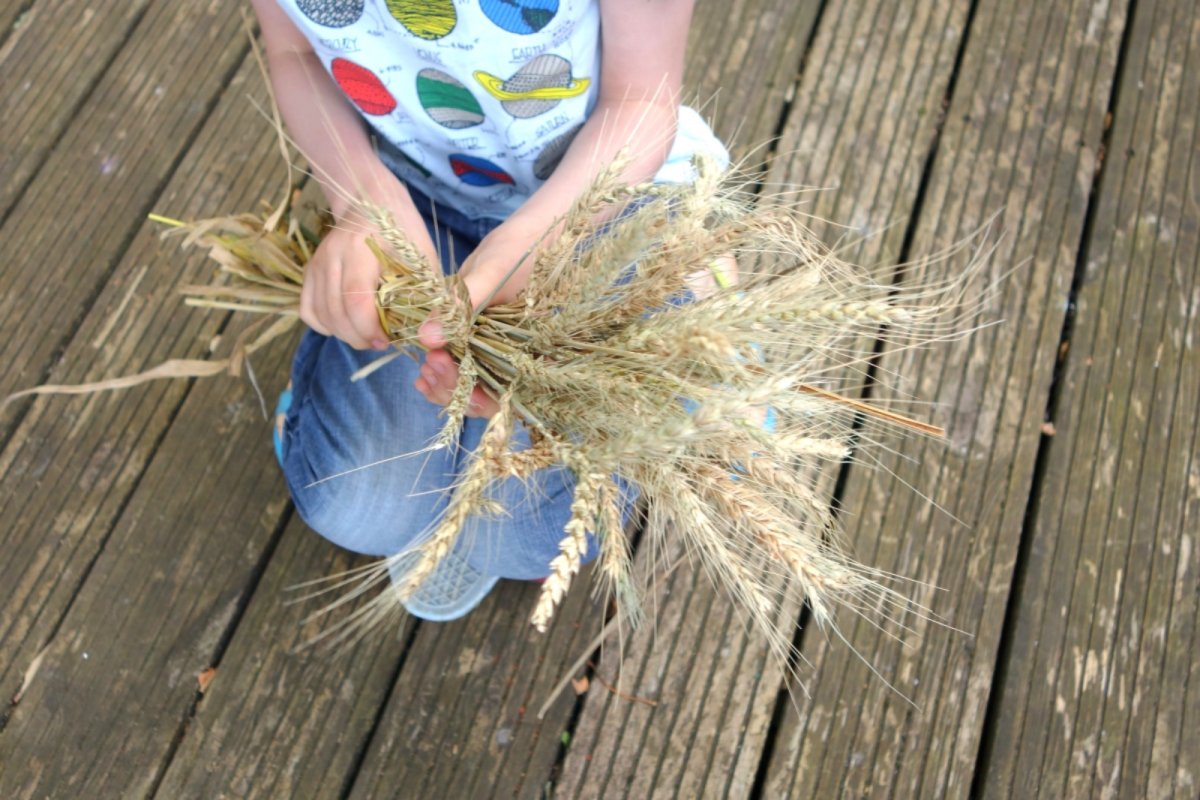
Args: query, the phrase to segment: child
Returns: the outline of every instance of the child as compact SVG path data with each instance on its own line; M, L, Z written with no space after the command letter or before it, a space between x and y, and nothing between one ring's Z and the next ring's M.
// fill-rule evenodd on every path
M474 303L512 301L525 285L528 264L503 278L618 152L628 150L627 180L688 181L692 155L702 152L725 164L726 151L695 112L677 105L693 0L254 0L276 97L289 133L311 164L338 222L309 262L301 298L301 318L310 326L294 358L291 387L281 400L276 449L299 514L321 535L355 552L387 556L411 550L446 505L446 493L496 405L477 387L459 447L423 452L442 426L437 410L449 400L458 374L435 319L421 326L421 343L430 348L421 367L400 358L353 384L349 377L389 346L373 304L379 266L364 242L369 229L353 203L361 199L388 210L417 247L448 271L458 267ZM546 576L567 522L573 482L567 469L542 470L531 483L511 480L492 492L507 513L471 522L453 553L405 604L411 613L424 619L450 620L469 612L501 577L530 580ZM402 581L405 564L393 565L393 581Z

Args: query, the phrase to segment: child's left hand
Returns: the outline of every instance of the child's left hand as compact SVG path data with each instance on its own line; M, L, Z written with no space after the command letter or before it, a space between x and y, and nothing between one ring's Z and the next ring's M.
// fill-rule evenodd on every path
M420 377L415 382L415 386L429 402L444 406L449 402L459 377L458 365L445 349L433 349L428 352L420 371ZM466 412L466 416L491 417L499 410L499 405L477 384L474 389ZM422 332L422 342L438 341L432 336L427 336Z
M531 258L510 275L514 266L527 252L533 240L514 230L515 226L501 225L485 238L459 270L475 308L486 302L489 306L514 301L526 286ZM419 336L421 344L429 349L415 386L429 402L444 406L449 402L459 378L458 365L444 348L446 342L439 321L431 318L420 327ZM491 417L499 410L498 404L478 384L473 391L467 412L468 416Z

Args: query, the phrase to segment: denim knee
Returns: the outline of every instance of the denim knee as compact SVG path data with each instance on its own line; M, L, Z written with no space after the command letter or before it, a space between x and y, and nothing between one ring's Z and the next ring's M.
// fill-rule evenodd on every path
M309 527L332 543L356 553L377 556L393 555L412 545L429 528L446 504L444 487L450 484L452 466L444 458L415 455L380 448L377 436L350 436L348 432L330 428L335 422L305 405L306 397L299 397L284 421L282 470L296 510Z
M429 530L430 522L436 519L445 503L441 495L419 496L404 490L399 482L368 476L346 475L306 481L286 467L285 473L296 510L310 528L339 547L361 554L375 556L391 556L415 544Z
M356 553L378 556L388 554L381 551L376 553L370 536L370 529L360 517L353 513L353 500L335 481L307 486L293 486L289 479L289 488L296 511L311 529L333 544Z

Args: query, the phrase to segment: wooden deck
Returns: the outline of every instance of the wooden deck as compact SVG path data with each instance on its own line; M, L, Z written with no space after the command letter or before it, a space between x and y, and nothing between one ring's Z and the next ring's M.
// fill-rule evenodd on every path
M698 6L688 80L738 154L764 163L767 190L789 183L823 187L807 207L865 237L851 254L865 263L897 263L942 249L996 218L995 274L1011 271L988 314L1006 321L965 341L918 352L881 352L880 367L906 377L898 391L938 403L931 417L951 430L947 444L909 442L877 469L855 464L833 486L856 551L865 561L927 583L920 597L955 630L913 619L894 637L847 618L844 643L827 641L793 608L805 690L789 684L725 599L684 566L662 584L656 624L594 658L587 691L562 693L541 720L536 712L600 627L585 591L574 591L546 637L525 622L537 587L505 582L467 619L442 625L407 620L338 654L296 648L316 631L286 587L361 563L307 531L288 503L255 391L242 380L168 381L118 394L22 401L0 412L0 693L0 797L432 797L1047 797L1193 798L1200 795L1200 440L1200 6L1193 0L735 0ZM129 373L170 358L221 355L244 321L180 308L175 287L207 278L204 260L159 240L146 212L196 217L248 208L282 190L273 136L247 97L265 96L234 0L5 0L0 7L0 395L43 382L78 382ZM283 383L289 348L285 342L254 361L267 397ZM623 699L605 688L621 675L623 688L657 705Z

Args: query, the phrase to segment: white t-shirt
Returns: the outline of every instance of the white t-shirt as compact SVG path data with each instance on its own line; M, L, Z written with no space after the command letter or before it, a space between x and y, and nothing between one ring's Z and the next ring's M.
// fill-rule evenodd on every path
M332 77L379 135L403 156L386 160L406 181L433 198L475 218L505 219L550 175L594 105L598 94L600 18L597 0L277 0L306 36ZM691 180L691 156L703 152L724 165L729 159L724 147L694 110L683 107L674 146L656 180L675 183Z

